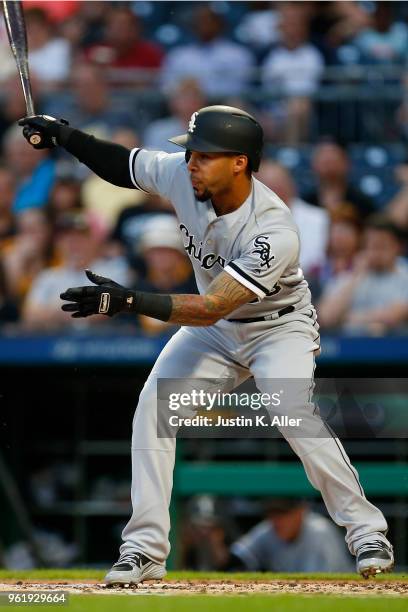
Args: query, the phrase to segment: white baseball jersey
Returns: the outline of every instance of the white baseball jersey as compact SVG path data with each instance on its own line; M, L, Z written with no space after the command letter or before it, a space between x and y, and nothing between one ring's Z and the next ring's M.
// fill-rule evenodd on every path
M310 304L311 295L299 264L299 235L290 211L274 192L256 179L252 178L252 189L246 200L236 211L217 217L210 199L202 203L196 199L183 153L170 154L134 148L130 156L130 176L135 187L149 193L159 194L172 202L176 211L185 247L193 266L199 291L204 294L212 280L224 270L258 296L255 300L236 309L228 318L246 318L270 316L289 305L298 309Z

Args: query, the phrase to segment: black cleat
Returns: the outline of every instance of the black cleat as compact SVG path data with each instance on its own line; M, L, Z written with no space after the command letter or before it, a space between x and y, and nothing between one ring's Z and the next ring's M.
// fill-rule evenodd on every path
M136 553L124 553L114 565L104 578L105 583L109 586L128 586L138 584L146 580L161 580L166 574L165 566L156 563L141 553Z
M357 572L365 578L381 573L384 573L392 571L394 564L394 560L393 549L391 545L387 544L380 540L375 540L361 545L356 554Z

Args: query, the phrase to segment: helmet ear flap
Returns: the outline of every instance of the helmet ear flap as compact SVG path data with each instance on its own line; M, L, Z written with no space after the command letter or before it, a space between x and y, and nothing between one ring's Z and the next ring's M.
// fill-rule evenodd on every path
M191 150L186 150L185 155L185 161L187 165L191 157Z

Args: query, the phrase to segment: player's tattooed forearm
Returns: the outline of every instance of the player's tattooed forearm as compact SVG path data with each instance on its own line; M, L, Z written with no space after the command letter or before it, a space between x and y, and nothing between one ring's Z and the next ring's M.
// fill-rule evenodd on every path
M172 295L172 312L169 321L175 323L183 325L204 326L214 324L214 313L210 311L204 303L205 296L197 295Z
M234 279L230 274L223 272L213 280L208 289L207 294L215 296L220 300L224 302L226 306L236 308L241 305L246 303L255 297L253 292Z
M169 321L183 325L204 326L213 324L219 319L224 317L240 306L250 301L255 297L253 292L242 285L227 273L223 272L211 283L205 295L172 295L172 312Z

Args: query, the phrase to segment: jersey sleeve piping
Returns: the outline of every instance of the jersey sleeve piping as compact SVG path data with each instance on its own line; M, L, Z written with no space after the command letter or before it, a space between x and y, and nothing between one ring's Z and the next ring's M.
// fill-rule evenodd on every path
M137 181L135 174L135 161L137 156L141 150L140 148L136 148L131 151L129 158L129 167L130 177L132 182L136 188L137 189L147 194L151 194L149 192L140 186L140 185Z
M246 273L239 268L234 262L230 262L224 269L224 271L231 275L234 278L243 285L255 293L258 297L263 298L268 294L269 290L262 285L257 281L253 279Z

